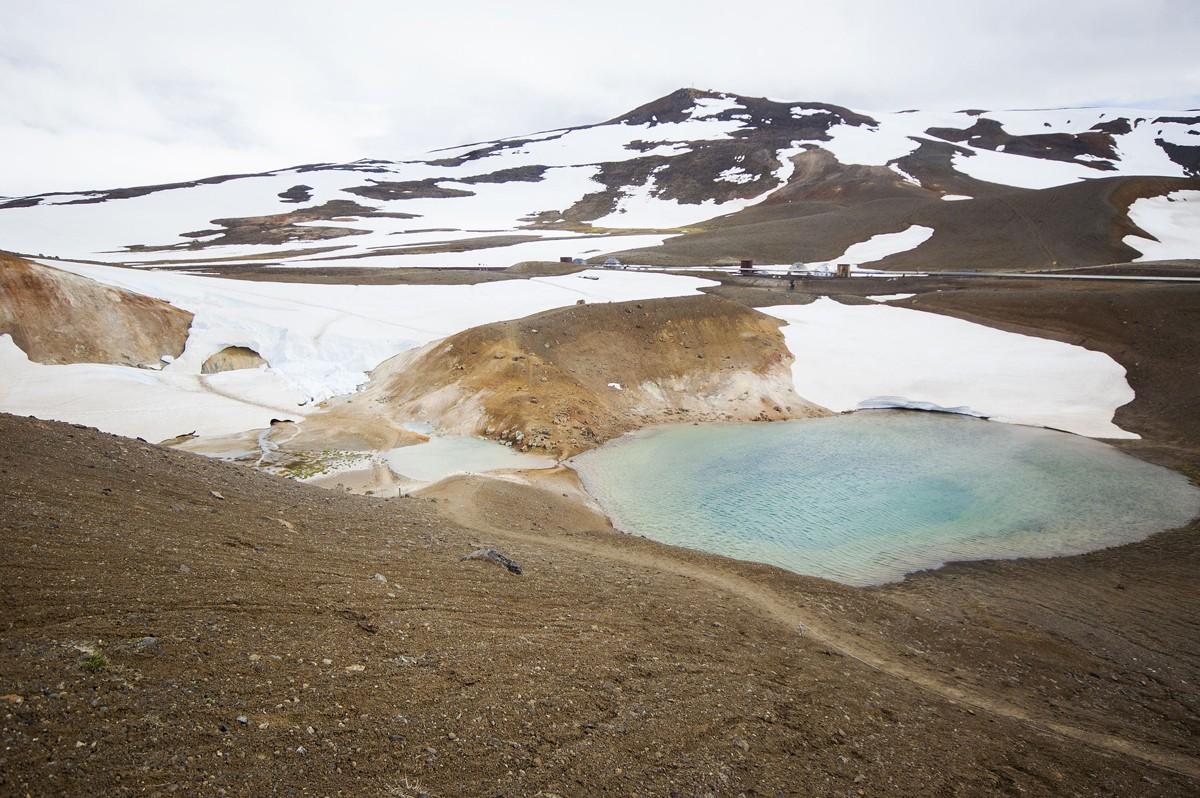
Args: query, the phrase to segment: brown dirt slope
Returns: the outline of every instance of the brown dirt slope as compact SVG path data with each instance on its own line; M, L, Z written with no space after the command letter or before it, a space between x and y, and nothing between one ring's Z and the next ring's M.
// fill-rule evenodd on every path
M1194 764L1195 739L1146 711L1103 720L1122 736L1085 723L1103 712L1095 702L1125 700L1166 712L1187 694L1161 695L1179 677L1140 667L1137 646L1107 652L1119 680L1079 675L1091 685L1084 710L1022 670L1018 689L998 684L968 657L936 659L928 642L951 631L954 641L1009 630L1003 649L965 648L991 660L1035 650L1039 672L1066 687L1089 663L1065 655L1089 644L1058 641L1041 627L1060 603L1052 592L1026 595L1035 621L972 616L966 624L936 601L919 615L882 596L606 533L585 518L564 514L558 492L531 494L508 482L464 480L456 498L379 500L331 493L211 460L73 427L0 415L0 529L6 550L0 569L0 795L211 795L592 795L1195 796L1196 779L1146 760ZM498 545L525 567L522 577L461 556L481 545ZM1092 612L1098 624L1127 591L1111 590ZM474 531L451 520L455 508L486 516ZM1196 617L1194 595L1161 612ZM876 637L877 627L913 634L899 645ZM841 630L836 646L817 635L826 629ZM1131 589L1154 592L1154 583L1138 579Z
M134 366L158 364L163 355L175 357L183 352L193 315L160 300L99 284L87 278L35 263L0 252L0 333L10 333L15 343L33 360L40 363L57 364L89 362Z
M521 449L538 449L566 457L648 424L666 421L782 419L823 413L793 393L790 370L791 358L779 331L780 321L723 299L703 296L636 302L595 304L552 310L518 320L480 326L387 361L374 371L369 386L355 395L331 403L331 413L385 417L397 421L421 419L446 430L506 439ZM315 416L305 424L321 423Z
M912 225L929 226L935 231L931 239L918 247L870 265L875 269L921 270L1016 271L1087 266L1129 261L1139 254L1122 243L1125 235L1142 233L1127 219L1128 206L1137 198L1199 187L1200 179L1123 177L1097 179L1041 190L1018 189L973 181L969 186L946 170L912 168L931 185L971 193L972 200L949 202L938 199L941 194L903 183L896 174L882 167L844 166L831 161L827 154L812 152L799 156L792 180L767 202L697 225L697 229L667 240L662 246L618 253L627 262L673 265L694 265L752 259L760 263L790 264L799 261L823 261L837 258L850 245L880 233L898 232Z

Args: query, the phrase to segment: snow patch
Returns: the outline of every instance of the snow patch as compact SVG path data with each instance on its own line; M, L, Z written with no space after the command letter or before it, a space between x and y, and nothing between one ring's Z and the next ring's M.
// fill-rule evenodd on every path
M876 262L892 255L911 250L921 245L933 235L935 229L919 225L912 225L901 232L878 234L865 241L851 245L836 262L858 264Z
M1143 261L1200 258L1200 191L1174 191L1164 196L1137 199L1129 208L1129 218L1140 228L1156 239L1131 235L1124 237L1124 243L1140 252L1141 256L1134 260Z
M727 169L718 174L716 179L721 181L739 184L749 183L756 179L755 175L745 171L741 166L735 166Z
M690 119L706 119L727 111L742 109L741 104L733 97L723 95L713 98L705 97L697 98L690 114Z
M900 176L905 182L921 187L922 185L919 180L903 170L897 163L889 163L888 168Z
M799 396L837 412L885 406L950 408L999 421L1042 426L1100 438L1138 438L1112 423L1114 411L1134 398L1123 368L1107 355L1069 344L1011 333L942 315L881 305L844 305L824 296L811 304L768 307L759 310L789 322L782 331L794 358L793 379Z
M268 426L271 419L300 420L306 410L296 407L300 395L277 375L264 371L229 372L208 377L169 370L154 371L104 364L45 365L31 362L8 334L0 335L0 371L6 375L0 383L0 407L4 412L89 425L107 432L157 442L194 431L200 435L223 435Z

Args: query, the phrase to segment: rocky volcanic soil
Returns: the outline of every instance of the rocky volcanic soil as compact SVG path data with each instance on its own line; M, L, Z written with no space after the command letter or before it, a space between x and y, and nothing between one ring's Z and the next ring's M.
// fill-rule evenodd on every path
M555 492L495 480L459 479L428 499L378 499L336 494L204 458L66 425L0 416L0 520L6 555L0 565L0 794L9 795L767 795L1195 795L1199 784L1194 697L1197 596L1172 578L1168 602L1149 566L1171 558L1180 574L1195 566L1195 548L1163 535L1139 546L1147 560L1121 587L1091 557L1028 564L1045 578L990 580L983 606L953 604L974 578L969 571L923 581L917 591L862 591L615 535L597 518ZM1088 584L1106 600L1086 603L1090 624L1113 629L1107 639L1057 633L1085 599L1077 591ZM490 562L460 558L481 546L495 546L522 564L519 577ZM1110 652L1104 643L1131 625L1155 627ZM990 679L991 669L1013 657L1015 686ZM1090 686L1081 706L1063 697L1073 678ZM1094 675L1081 671L1085 657L1109 659ZM957 641L950 652L932 651L930 640ZM1066 569L1075 577L1060 588L1053 577Z

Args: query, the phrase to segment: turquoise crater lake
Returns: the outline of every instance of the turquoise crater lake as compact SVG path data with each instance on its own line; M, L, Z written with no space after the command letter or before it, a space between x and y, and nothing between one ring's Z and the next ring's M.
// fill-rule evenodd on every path
M1200 513L1200 491L1178 473L1140 461L1098 441L1043 429L996 423L944 414L892 411L870 411L822 419L766 424L716 424L660 427L629 435L571 460L589 491L622 530L663 542L768 564L853 585L879 584L952 561L1075 554L1138 540L1162 530L1183 524Z

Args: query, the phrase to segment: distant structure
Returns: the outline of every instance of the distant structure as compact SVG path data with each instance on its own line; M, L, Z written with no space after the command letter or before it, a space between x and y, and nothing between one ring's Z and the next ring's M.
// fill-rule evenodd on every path
M811 264L803 262L795 262L789 272L798 273L802 276L821 277L827 277L831 276L830 268L828 263L817 263Z
M807 277L829 278L830 277L847 278L851 276L853 264L834 264L827 262L815 263L795 262L788 271L788 275L795 275Z
M603 262L603 267L608 268L623 269L624 267L622 263L618 258L610 257Z

